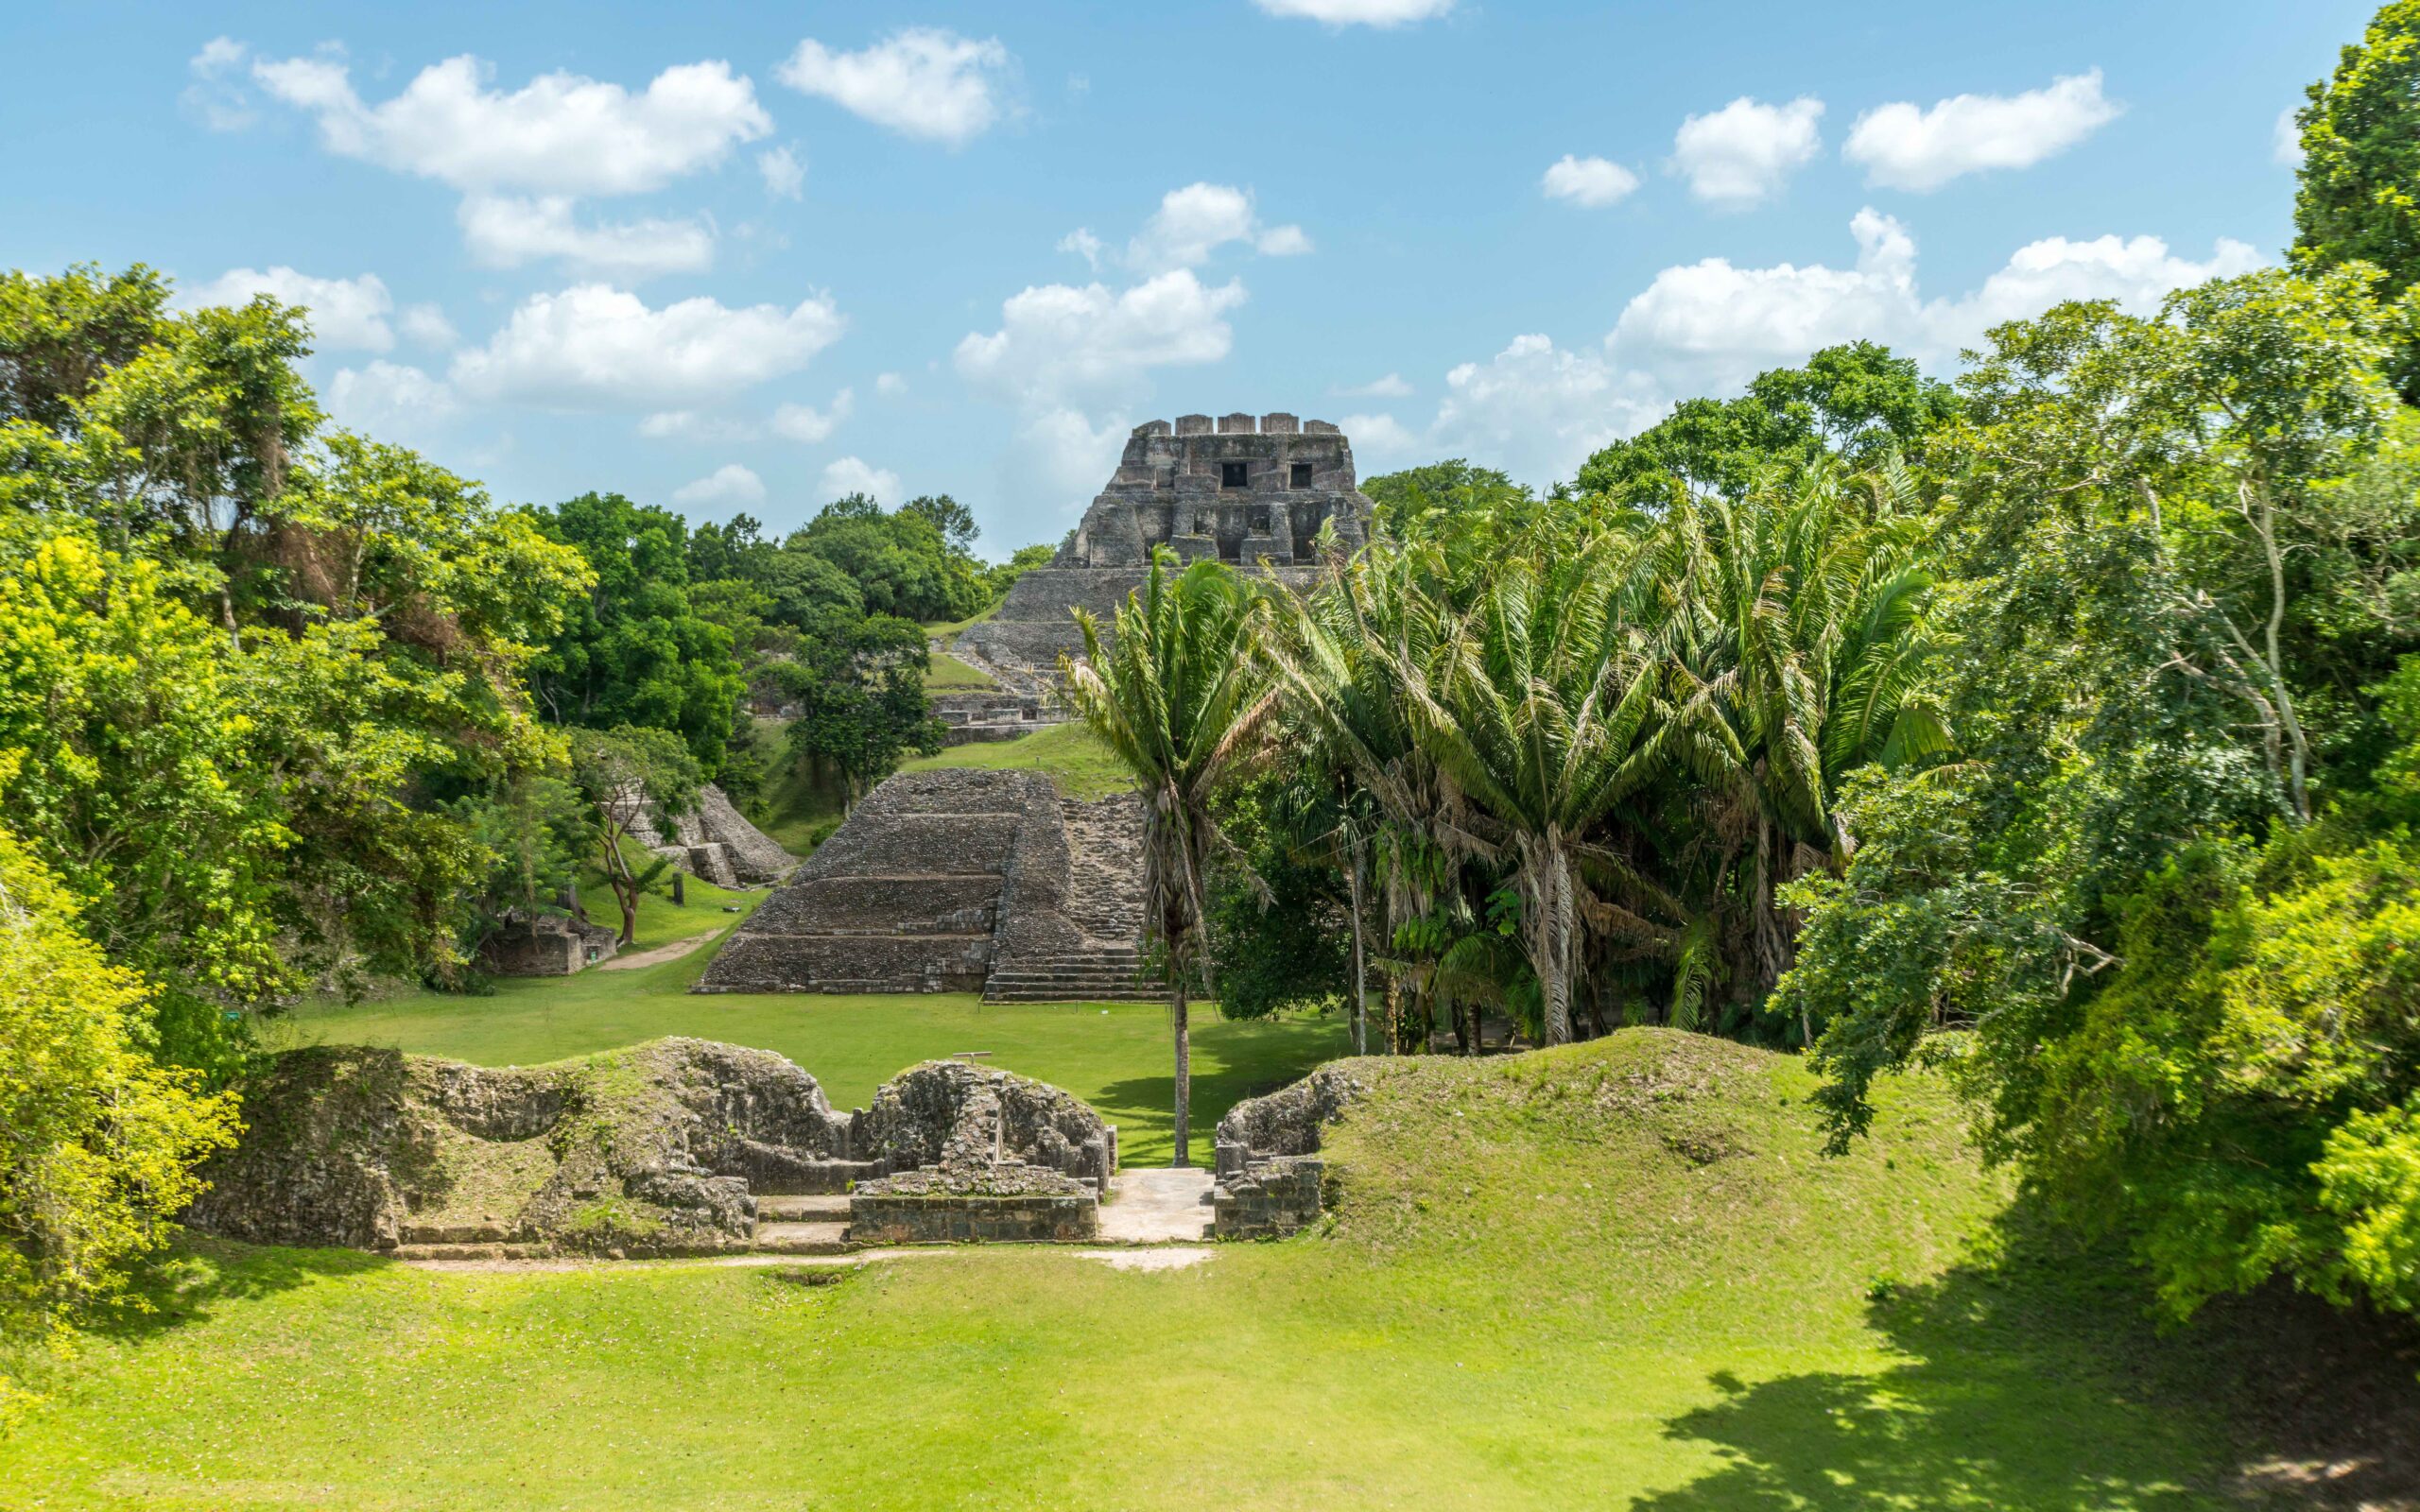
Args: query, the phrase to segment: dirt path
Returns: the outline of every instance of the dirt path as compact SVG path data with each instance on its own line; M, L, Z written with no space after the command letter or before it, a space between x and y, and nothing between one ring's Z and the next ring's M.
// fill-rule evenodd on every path
M601 971L615 971L642 969L680 958L697 950L719 936L724 931L718 928L634 954L619 954L600 964L597 969Z

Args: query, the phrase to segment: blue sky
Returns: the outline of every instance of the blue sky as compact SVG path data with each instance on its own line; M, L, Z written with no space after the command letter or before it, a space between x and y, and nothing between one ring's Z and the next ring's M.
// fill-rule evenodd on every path
M2277 148L2277 119L2366 23L2369 5L1512 4L1506 0L1209 0L1184 5L13 6L0 50L0 261L29 269L148 262L196 298L268 287L315 303L321 341L308 370L341 421L418 446L507 499L544 502L600 488L717 519L741 508L785 529L851 485L889 498L946 490L974 507L990 553L1061 535L1106 476L1132 424L1185 412L1283 409L1347 423L1364 472L1459 454L1544 486L1669 404L1858 334L1892 342L1945 374L1983 326L2073 296L2108 295L2145 308L2166 286L2276 259L2290 233L2291 169Z

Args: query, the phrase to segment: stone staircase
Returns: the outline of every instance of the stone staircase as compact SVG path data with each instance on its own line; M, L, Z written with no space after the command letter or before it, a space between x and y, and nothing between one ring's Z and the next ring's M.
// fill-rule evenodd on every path
M758 1195L753 1237L748 1248L753 1252L802 1255L830 1255L845 1253L853 1247L847 1236L851 1199L845 1194Z
M1027 958L1009 967L995 968L988 980L983 1001L994 1003L1093 1001L1109 1002L1156 1002L1166 997L1166 988L1144 976L1142 953L1132 946L1104 946L1084 952Z
M1144 956L1137 943L1142 934L1142 809L1138 799L1082 801L1063 799L1060 804L1070 863L1065 912L1084 940L1077 951L1020 957L995 965L987 981L984 998L992 1003L1088 1001L1127 1002L1160 1001L1166 989L1144 973Z

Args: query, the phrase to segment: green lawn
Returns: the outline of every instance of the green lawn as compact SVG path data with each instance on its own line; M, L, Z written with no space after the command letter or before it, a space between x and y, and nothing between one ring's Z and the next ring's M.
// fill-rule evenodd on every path
M1820 1158L1806 1074L1787 1059L1636 1030L1603 1043L1513 1059L1373 1064L1378 1089L1334 1136L1341 1208L1331 1228L1278 1244L1226 1246L1197 1268L1121 1274L1065 1251L995 1247L879 1263L831 1284L804 1285L803 1268L640 1263L549 1274L437 1274L351 1253L195 1246L153 1289L160 1310L87 1343L77 1360L33 1362L34 1403L0 1447L0 1506L24 1507L514 1509L1080 1508L1630 1508L1639 1512L2241 1507L2225 1484L2261 1447L2230 1416L2229 1378L2189 1347L2155 1338L2134 1293L2102 1266L1985 1246L2005 1194L1973 1166L1945 1097L1926 1084L1889 1088L1876 1140L1843 1160Z
M994 690L998 685L993 678L946 652L931 652L924 684L927 690Z
M1173 1151L1171 1044L1165 1007L1147 1005L984 1005L974 995L688 994L711 955L710 947L676 960L627 971L588 971L567 978L505 980L492 996L463 997L425 992L353 1006L316 1005L271 1022L270 1042L279 1047L320 1042L373 1044L493 1065L535 1064L671 1035L694 1036L777 1051L815 1074L838 1108L863 1107L882 1081L920 1060L973 1051L991 1051L988 1062L1066 1088L1118 1125L1123 1154L1132 1163L1166 1164ZM1340 1019L1224 1023L1210 1007L1196 1005L1193 1031L1193 1154L1207 1163L1212 1125L1232 1103L1289 1082L1346 1047ZM636 948L644 949L735 924L724 902L752 910L764 893L727 893L690 880L685 909L651 893L643 901Z
M968 767L990 769L1037 771L1049 775L1068 796L1083 799L1103 797L1132 788L1132 779L1106 747L1081 725L1070 721L1011 741L974 743L946 748L937 756L913 759L903 764L901 771Z

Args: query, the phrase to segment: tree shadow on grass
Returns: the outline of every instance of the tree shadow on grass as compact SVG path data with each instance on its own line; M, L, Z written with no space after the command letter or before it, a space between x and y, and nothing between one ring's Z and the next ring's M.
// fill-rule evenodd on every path
M374 1254L344 1248L305 1248L251 1245L190 1233L134 1266L125 1298L87 1320L81 1332L120 1342L138 1343L210 1319L228 1304L260 1299L328 1280L389 1268L395 1262Z
M1667 1436L1710 1448L1723 1464L1686 1486L1633 1500L1633 1512L1712 1512L1716 1509L1941 1507L2013 1509L2142 1508L2264 1505L2383 1508L2415 1506L2411 1443L2420 1442L2420 1393L2391 1335L2347 1326L2340 1314L2290 1297L2249 1298L2165 1333L2152 1326L2141 1280L2116 1256L2064 1248L2029 1212L2010 1218L1998 1260L1958 1266L1927 1285L1889 1290L1872 1302L1869 1315L1907 1362L1874 1373L1812 1373L1747 1384L1725 1373L1711 1378L1722 1399L1671 1420ZM2339 1384L2359 1381L2352 1411ZM2282 1375L2273 1365L2290 1355L2297 1366Z

